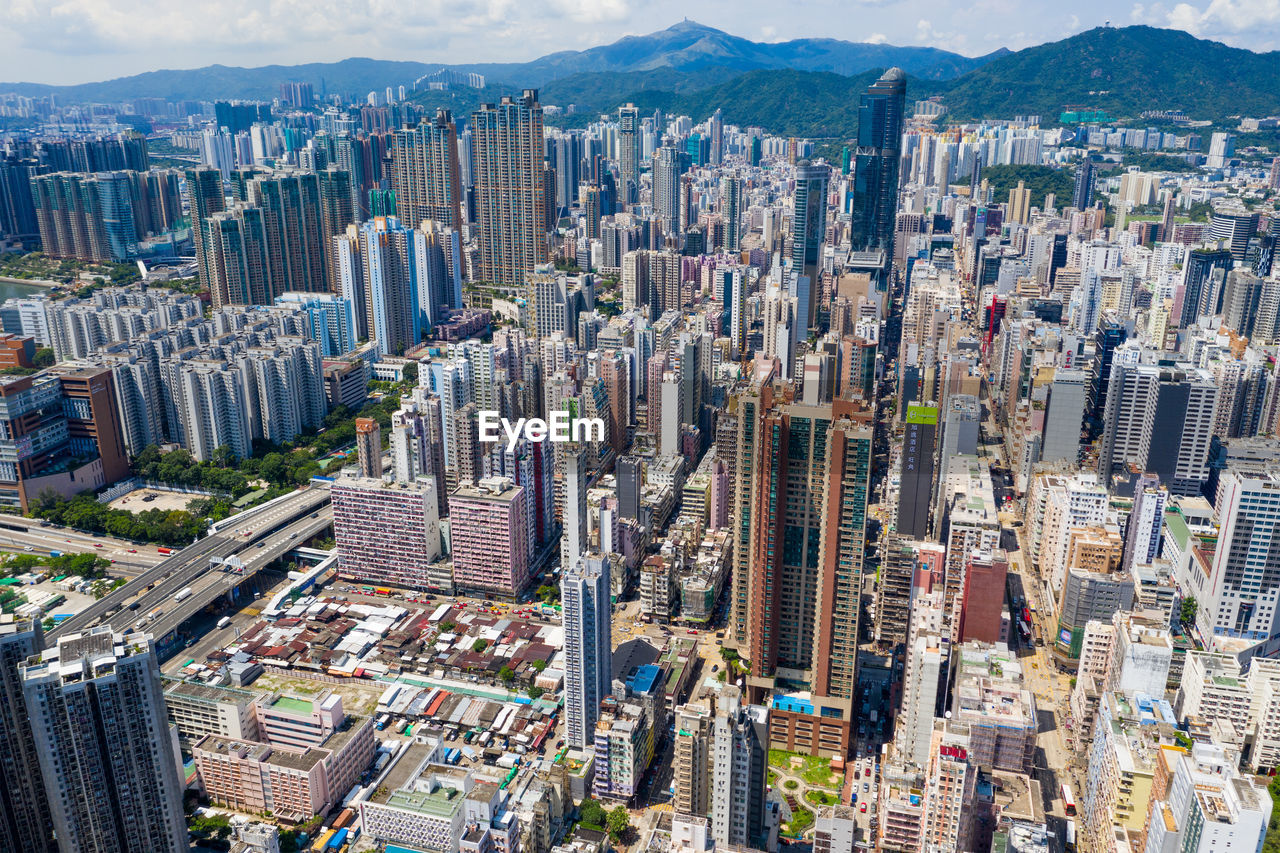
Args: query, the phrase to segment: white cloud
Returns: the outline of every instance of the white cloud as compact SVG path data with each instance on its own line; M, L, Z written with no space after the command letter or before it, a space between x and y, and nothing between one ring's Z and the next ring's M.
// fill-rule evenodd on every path
M925 0L795 0L787 5L768 0L652 0L643 6L635 0L213 0L203 3L184 0L0 0L0 78L64 83L107 79L159 68L193 68L215 63L249 66L335 61L354 56L452 63L525 61L550 52L607 44L625 35L657 31L687 16L732 33L769 42L817 36L874 43L930 45L967 54L985 53L999 45L1015 49L1060 38L1108 20L1171 26L1254 50L1280 47L1280 0L1130 0L1127 6L1101 0L1080 0L1068 5L1047 0L970 0L954 5Z
M1276 35L1276 27L1280 25L1280 0L1210 0L1207 6L1201 8L1190 3L1178 3L1165 17L1168 26L1186 30L1196 35L1215 36L1248 32L1258 36L1270 32L1273 43Z

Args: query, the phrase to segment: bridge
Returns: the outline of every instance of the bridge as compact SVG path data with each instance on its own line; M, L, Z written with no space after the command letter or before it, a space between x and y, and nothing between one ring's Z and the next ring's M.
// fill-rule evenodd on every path
M240 584L332 523L328 489L312 486L246 511L211 527L210 534L142 573L52 629L48 634L50 640L100 624L115 622L118 630L129 626L144 629L159 640L221 596L232 593ZM178 602L174 596L190 587L192 592Z

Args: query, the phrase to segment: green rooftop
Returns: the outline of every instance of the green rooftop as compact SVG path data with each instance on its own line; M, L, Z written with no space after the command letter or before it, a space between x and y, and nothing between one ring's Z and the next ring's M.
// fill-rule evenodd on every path
M386 802L387 806L443 818L451 817L461 806L464 799L458 789L450 787L440 787L429 793L406 789L397 790L390 795Z
M1190 535L1189 530L1181 513L1174 511L1166 511L1164 517L1165 525L1174 539L1180 549L1185 549Z
M309 700L294 697L280 696L271 703L271 707L282 711L303 714L311 714L314 709L313 703Z

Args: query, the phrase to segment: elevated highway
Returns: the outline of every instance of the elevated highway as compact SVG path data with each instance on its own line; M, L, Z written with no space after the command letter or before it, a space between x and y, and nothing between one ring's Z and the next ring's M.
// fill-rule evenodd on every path
M328 488L311 486L278 500L234 516L234 527L222 522L210 535L175 553L49 631L50 640L100 624L135 625L145 616L151 624L139 625L159 639L182 622L178 621L162 633L161 628L171 625L170 612L191 616L306 539L332 524ZM193 591L179 603L173 597L190 586ZM233 560L229 570L224 562L232 557L240 561Z

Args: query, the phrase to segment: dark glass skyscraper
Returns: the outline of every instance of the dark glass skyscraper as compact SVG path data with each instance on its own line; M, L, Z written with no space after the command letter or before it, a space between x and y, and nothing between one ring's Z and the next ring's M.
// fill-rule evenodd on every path
M1095 169L1091 160L1087 159L1082 162L1077 171L1074 185L1072 206L1078 210L1083 210L1092 206L1095 177Z
M807 337L807 330L813 326L816 315L816 300L818 292L818 280L822 257L822 247L826 230L826 200L830 170L828 166L804 161L797 165L791 240L792 282L791 294L797 298L797 315L800 321L796 330L797 340Z
M885 267L892 263L902 129L905 107L906 75L899 67L890 68L860 99L858 143L855 155L851 231L853 251L885 251Z

